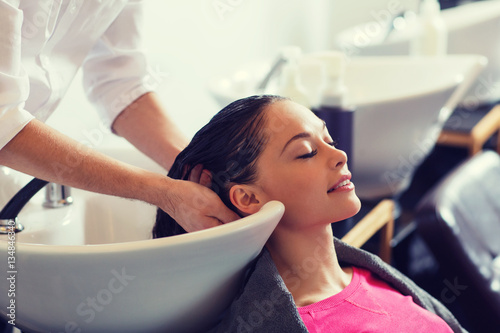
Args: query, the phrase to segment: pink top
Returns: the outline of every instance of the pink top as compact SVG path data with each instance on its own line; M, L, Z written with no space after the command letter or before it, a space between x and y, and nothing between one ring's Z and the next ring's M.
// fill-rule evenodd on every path
M448 333L452 332L451 328L439 317L414 303L411 296L405 296L378 278L372 275L370 271L353 266L353 277L349 285L339 293L316 303L298 308L299 313L309 332L313 333L338 332L419 332Z

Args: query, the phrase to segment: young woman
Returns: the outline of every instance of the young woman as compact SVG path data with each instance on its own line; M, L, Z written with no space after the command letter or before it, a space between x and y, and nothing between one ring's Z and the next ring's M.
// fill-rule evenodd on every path
M204 127L197 133L187 148L179 154L169 174L173 178L186 179L193 169L203 167L201 182L210 186L221 198L226 205L242 216L256 213L267 201L278 200L284 204L285 212L246 282L241 294L234 302L215 331L226 332L458 332L463 330L446 308L391 267L367 252L350 247L333 237L331 223L353 216L361 208L347 165L347 154L337 149L323 122L305 107L280 97L264 95L250 97L236 101L224 108ZM165 237L185 232L172 218L159 209L153 231L154 237Z

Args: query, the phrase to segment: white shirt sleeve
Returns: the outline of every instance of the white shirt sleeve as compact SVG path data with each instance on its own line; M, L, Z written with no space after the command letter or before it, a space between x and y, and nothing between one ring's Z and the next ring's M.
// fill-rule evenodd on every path
M128 3L105 33L97 42L83 64L83 82L85 91L89 99L95 106L109 126L123 109L130 105L136 99L145 93L154 90L159 84L159 80L148 66L145 54L141 51L141 35L143 15L142 1L130 1Z
M0 150L30 121L34 118L28 111L24 110L24 105L29 95L29 79L27 74L23 68L21 62L21 30L23 19L23 13L17 8L12 5L14 1L7 1L1 0L0 3L0 108Z

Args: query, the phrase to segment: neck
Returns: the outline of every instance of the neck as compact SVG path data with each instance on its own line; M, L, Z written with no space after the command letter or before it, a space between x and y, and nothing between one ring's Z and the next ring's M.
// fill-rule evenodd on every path
M352 276L352 268L342 268L339 264L333 242L333 236L330 224L306 230L293 230L277 228L266 245L288 289L291 293L297 306L303 306L317 302L338 293L348 285Z

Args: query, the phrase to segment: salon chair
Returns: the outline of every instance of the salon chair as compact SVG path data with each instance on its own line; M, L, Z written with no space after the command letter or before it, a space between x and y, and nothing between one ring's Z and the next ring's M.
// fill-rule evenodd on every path
M500 324L500 156L493 151L483 151L462 162L425 195L417 207L416 214L417 230L431 251L438 263L443 277L441 290L436 297L451 308L458 306L465 319L471 326L470 330L480 332L498 332Z

